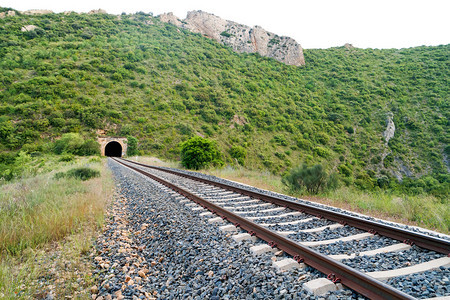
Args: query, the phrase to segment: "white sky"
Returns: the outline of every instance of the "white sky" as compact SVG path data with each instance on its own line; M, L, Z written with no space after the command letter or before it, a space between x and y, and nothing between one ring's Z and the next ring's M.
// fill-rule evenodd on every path
M343 45L348 42L359 48L404 48L425 45L438 45L450 43L450 0L340 0L274 0L270 1L262 0L192 0L188 1L178 0L126 0L122 1L106 0L78 0L74 1L58 0L0 0L0 6L13 8L22 11L30 9L48 9L58 12L70 10L80 12L87 12L93 9L101 8L112 14L133 13L138 11L151 12L155 15L165 12L172 12L180 18L184 19L188 10L201 10L212 13L220 17L250 26L259 25L271 32L292 37L305 48L325 48Z

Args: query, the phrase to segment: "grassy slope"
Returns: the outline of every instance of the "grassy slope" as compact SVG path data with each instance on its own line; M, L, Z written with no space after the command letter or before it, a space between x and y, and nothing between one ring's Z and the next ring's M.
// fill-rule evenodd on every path
M416 176L433 173L440 182L448 182L448 174L444 161L449 138L448 63L449 45L395 50L333 48L322 50L305 50L307 65L301 68L289 66L256 55L238 54L208 39L160 22L155 18L142 14L123 16L99 15L56 14L40 16L19 16L0 20L0 84L0 150L6 151L22 149L29 152L46 150L46 143L66 132L77 131L94 136L97 129L106 129L109 135L133 135L138 137L141 151L172 159L179 158L178 143L195 134L208 136L217 141L229 164L235 164L228 151L232 146L241 145L247 150L246 166L252 169L265 169L278 174L303 161L324 163L328 170L346 170L345 183L370 188L377 184L377 178L400 173ZM393 112L397 131L387 147L382 137L388 112ZM20 28L28 24L39 26L39 30L22 34ZM4 152L0 158L0 164L15 159ZM418 193L428 185L424 182Z

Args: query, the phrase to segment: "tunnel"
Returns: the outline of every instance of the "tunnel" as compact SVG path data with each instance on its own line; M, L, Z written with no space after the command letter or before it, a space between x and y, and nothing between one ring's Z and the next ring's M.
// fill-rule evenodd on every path
M110 141L105 147L105 156L112 157L121 157L122 155L122 147L120 143L115 141Z

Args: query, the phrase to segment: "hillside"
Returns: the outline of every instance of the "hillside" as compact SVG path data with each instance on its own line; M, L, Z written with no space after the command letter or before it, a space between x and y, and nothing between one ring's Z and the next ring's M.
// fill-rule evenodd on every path
M229 153L233 147L242 146L247 154L243 162L249 169L266 169L278 175L301 162L323 163L329 171L339 171L344 182L366 188L388 185L407 178L423 178L410 186L418 193L437 187L448 195L450 150L449 144L449 63L450 45L404 49L359 49L349 46L327 49L305 49L304 53L306 66L288 66L257 54L238 54L214 41L161 21L156 17L142 13L118 16L105 14L66 14L22 15L16 12L16 16L0 18L0 144L0 172L5 172L20 150L35 153L49 151L51 142L67 132L78 132L87 137L95 137L100 132L113 136L134 136L138 138L140 151L164 158L179 159L179 143L194 135L206 136L217 142L227 164L238 164ZM391 117L396 131L387 143L384 133ZM20 31L26 25L37 26L32 31Z

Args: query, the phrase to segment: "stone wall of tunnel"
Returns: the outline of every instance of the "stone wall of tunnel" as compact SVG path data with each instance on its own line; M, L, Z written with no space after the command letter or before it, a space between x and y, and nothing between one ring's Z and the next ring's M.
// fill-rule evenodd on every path
M116 137L98 137L98 143L100 144L101 148L101 155L104 156L111 156L122 157L126 156L127 148L127 140L126 138ZM115 155L106 155L112 153L109 151L116 149L116 151L120 145L121 148L121 152L120 154L115 152L113 154Z

